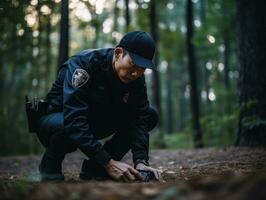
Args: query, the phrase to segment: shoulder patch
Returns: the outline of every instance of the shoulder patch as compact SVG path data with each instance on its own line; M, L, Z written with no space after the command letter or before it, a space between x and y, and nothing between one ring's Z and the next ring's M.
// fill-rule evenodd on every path
M72 79L72 85L74 88L78 88L82 86L88 81L90 77L88 73L83 69L76 69L73 74Z

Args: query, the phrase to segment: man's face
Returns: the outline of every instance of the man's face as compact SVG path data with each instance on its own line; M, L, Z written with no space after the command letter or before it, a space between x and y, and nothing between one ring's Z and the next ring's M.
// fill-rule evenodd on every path
M115 58L114 67L117 74L119 78L123 83L127 84L137 79L144 74L145 71L146 70L135 65L134 64L128 53L125 53L127 54L123 56L123 49L121 48L116 48L115 51Z

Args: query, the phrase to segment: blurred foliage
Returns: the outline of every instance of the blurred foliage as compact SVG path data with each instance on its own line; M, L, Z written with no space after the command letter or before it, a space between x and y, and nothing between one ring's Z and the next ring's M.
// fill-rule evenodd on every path
M18 179L20 180L12 181L5 181L0 182L0 191L2 192L1 194L1 198L6 199L15 199L13 200L27 199L28 196L35 190L36 186L36 184L28 181L22 180L24 179Z
M201 119L202 128L204 131L204 141L206 146L217 146L221 147L226 146L230 146L234 145L235 140L235 136L237 125L236 127L238 116L238 112L236 112L229 115L222 116L216 115L209 115Z
M161 148L162 149L167 149L165 148L174 149L178 149L176 148L182 149L186 149L193 148L192 133L192 128L191 126L187 126L182 132L178 132L170 134L163 134L155 133L155 134L151 136L150 147L153 149Z
M206 147L224 147L233 146L235 141L235 135L237 126L236 125L238 117L238 112L231 113L233 114L223 116L215 115L216 114L206 116L201 118L201 122L203 133L203 141ZM183 131L170 134L163 134L161 135L157 133L151 136L151 148L155 149L158 148L167 148L174 149L178 148L182 149L193 148L192 133L192 127L189 123Z

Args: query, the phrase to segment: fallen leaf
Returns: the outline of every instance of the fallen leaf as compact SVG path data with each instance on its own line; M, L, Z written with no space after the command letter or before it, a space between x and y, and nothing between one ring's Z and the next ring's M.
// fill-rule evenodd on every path
M171 165L175 164L175 161L169 161L168 164Z
M170 174L175 174L177 172L171 171L165 171L165 173Z
M159 189L155 188L144 188L141 190L142 194L146 195L151 196L155 195L159 193Z

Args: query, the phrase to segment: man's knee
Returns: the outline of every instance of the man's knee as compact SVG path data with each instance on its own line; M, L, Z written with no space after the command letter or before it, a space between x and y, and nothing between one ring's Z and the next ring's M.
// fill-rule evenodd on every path
M44 147L48 147L50 143L51 137L55 134L62 131L63 129L63 113L53 113L42 117L39 122L39 130L37 133L37 135L40 141L43 145Z
M148 131L150 131L155 128L158 123L159 119L158 111L153 107L152 108L150 105L149 109L148 113L149 112L147 120L147 127Z

